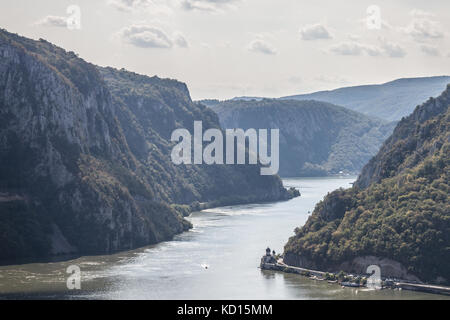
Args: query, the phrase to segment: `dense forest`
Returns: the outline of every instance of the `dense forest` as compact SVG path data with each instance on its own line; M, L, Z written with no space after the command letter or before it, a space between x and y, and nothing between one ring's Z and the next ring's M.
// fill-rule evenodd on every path
M319 203L305 225L295 230L295 234L285 246L285 259L287 263L335 271L342 270L355 273L354 258L372 256L380 259L384 258L399 262L406 271L424 281L442 283L450 283L450 204L449 200L450 188L450 85L442 95L436 99L430 99L398 124L392 136L388 139L379 152L366 166L353 188L346 190L337 190L327 195L323 201ZM386 277L391 274L382 269Z

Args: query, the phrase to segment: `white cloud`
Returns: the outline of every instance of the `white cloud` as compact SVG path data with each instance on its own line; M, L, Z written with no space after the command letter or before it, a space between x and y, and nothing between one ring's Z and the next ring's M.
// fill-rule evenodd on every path
M178 32L174 34L173 41L178 47L185 48L189 47L189 44L185 37L180 33L179 34Z
M251 41L247 48L248 50L252 52L265 54L270 55L275 55L277 52L275 48L269 43L261 39L256 39L252 41Z
M234 8L233 4L238 0L181 0L180 4L182 9L187 10L193 10L213 12L217 12L225 9Z
M418 9L412 9L409 14L414 17L417 18L432 18L436 16L432 13L428 12Z
M360 44L361 48L362 51L366 53L370 56L381 56L385 53L383 49L379 46L367 44Z
M439 56L440 54L440 53L437 47L432 46L428 45L421 45L420 50L427 55L432 56Z
M349 55L356 56L361 55L364 51L364 46L355 41L346 41L334 45L330 47L330 51L333 53L340 55Z
M172 40L167 36L165 32L160 29L159 28L147 25L132 25L123 29L118 33L124 41L135 46L143 48L171 48L173 44Z
M379 39L381 45L375 45L360 43L356 41L345 41L334 45L330 47L329 51L333 53L338 55L342 55L359 56L364 54L364 53L370 56L385 56L395 58L405 57L406 52L399 44L387 41L383 39Z
M383 19L381 19L380 22L380 29L385 30L392 30L394 27L387 21ZM367 17L359 19L358 18L355 22L365 28L369 28L368 25L369 22ZM373 30L373 27L372 28Z
M406 27L400 29L405 33L411 36L415 41L422 42L431 39L439 39L444 37L444 33L441 28L440 23L436 20L434 15L430 13L418 10L413 10L409 13L412 17L412 22Z
M107 0L108 4L116 8L121 11L128 12L136 12L144 10L148 13L155 15L166 14L168 15L173 13L175 9L181 8L182 10L191 11L219 12L226 9L235 8L234 3L241 0Z
M387 56L394 58L400 58L405 56L406 54L406 52L399 44L391 42L385 41L383 39L382 48Z
M148 13L155 15L160 15L162 14L169 15L173 13L173 10L170 1L162 0L108 0L108 4L112 6L121 11L128 12L135 12L144 10Z
M309 25L302 27L299 31L302 39L305 40L329 39L333 38L331 34L324 25L320 24L314 24L312 25Z
M167 34L164 30L159 27L151 25L145 24L134 24L120 30L117 34L123 41L134 46L142 48L171 48L175 46L182 48L189 48L189 43L184 35L177 31L173 33L172 37Z
M45 26L58 27L67 27L67 17L55 16L50 15L40 20L35 23L37 25Z

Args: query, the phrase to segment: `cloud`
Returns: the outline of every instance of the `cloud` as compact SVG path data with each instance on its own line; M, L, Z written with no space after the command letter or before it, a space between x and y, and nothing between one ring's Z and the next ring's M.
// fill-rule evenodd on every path
M173 41L178 47L185 48L189 47L189 44L185 37L180 33L179 34L178 32L174 34Z
M233 3L239 0L181 0L180 4L182 9L189 11L192 10L215 12L222 11L223 9L234 8Z
M50 15L36 22L36 25L46 26L55 27L62 27L66 28L67 26L67 17L55 16Z
M155 15L165 14L169 15L173 13L175 9L181 8L182 10L191 11L219 12L227 9L234 8L234 3L241 0L107 0L108 4L121 11L128 12L138 12L144 10L148 13Z
M125 42L140 48L171 48L175 46L182 48L188 48L189 44L185 36L178 32L174 32L172 38L163 30L159 27L145 24L135 24L128 27L126 27L120 30L117 35Z
M406 51L398 44L392 42L384 41L383 40L382 48L387 56L394 58L400 58L406 56Z
M439 56L440 54L440 53L437 47L426 45L421 45L420 50L427 55L432 56Z
M306 40L331 39L332 38L331 34L324 25L320 24L312 24L314 25L309 25L305 26L299 30L302 40Z
M173 13L173 10L169 3L165 0L108 0L108 4L112 6L121 11L128 12L133 12L145 10L148 13L152 13L153 15L157 15L164 14L169 15Z
M125 11L129 12L136 8L142 4L142 1L138 0L109 0L108 3L110 5L121 11Z
M412 16L416 18L433 18L436 16L432 13L428 12L418 9L413 9L408 13Z
M409 13L412 17L412 22L406 27L400 29L404 32L409 35L416 41L421 42L432 39L439 39L444 37L444 33L441 28L440 23L436 20L434 15L430 13L418 10L413 10Z
M340 55L349 55L356 56L361 55L364 51L364 46L355 41L347 41L336 44L330 47L330 51L333 53Z
M385 56L394 58L398 58L406 56L406 52L398 43L389 42L383 39L379 39L381 45L372 45L368 44L360 43L356 41L345 41L334 45L330 47L329 51L333 53L338 55L359 56L365 54L375 57L376 56Z
M269 43L261 39L255 39L248 45L247 49L252 52L265 54L270 55L275 55L277 52L275 48Z
M167 36L165 32L160 29L159 28L147 25L132 25L123 29L118 33L124 41L135 46L143 48L171 48L173 44L172 40Z

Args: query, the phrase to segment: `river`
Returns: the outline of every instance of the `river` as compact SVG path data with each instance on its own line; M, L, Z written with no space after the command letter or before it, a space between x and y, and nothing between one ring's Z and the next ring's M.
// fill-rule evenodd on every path
M136 250L105 256L87 256L67 261L0 266L0 298L85 299L445 299L449 297L408 291L381 290L377 291L341 287L335 284L311 280L298 275L259 270L258 264L268 245L279 253L295 228L304 224L314 207L327 193L340 187L348 188L355 178L306 178L284 179L285 186L298 188L303 196L284 202L223 207L193 213L189 218L195 228L177 236L174 240ZM66 286L66 268L71 265L77 265L81 271L81 290L68 290Z

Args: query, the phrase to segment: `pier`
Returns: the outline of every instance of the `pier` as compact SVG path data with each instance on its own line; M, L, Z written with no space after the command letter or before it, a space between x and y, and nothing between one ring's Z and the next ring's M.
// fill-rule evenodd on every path
M396 288L400 288L406 290L418 291L436 294L441 294L450 295L450 287L441 286L424 284L407 283L403 282L396 282L395 285Z
M260 266L262 268L260 269L271 270L280 271L288 273L294 273L302 275L310 275L318 277L324 278L326 274L326 272L297 267L291 266L285 264L282 259L280 259L274 263L268 263L262 262Z
M274 257L270 255L265 255L261 260L260 268L266 270L271 270L298 274L303 276L319 278L324 279L327 273L327 272L320 271L298 267L291 266L284 263L282 259L275 260ZM387 286L382 287L385 288L397 289L417 291L435 294L450 295L450 287L429 284L411 283L402 281L404 282L394 282L393 285Z

